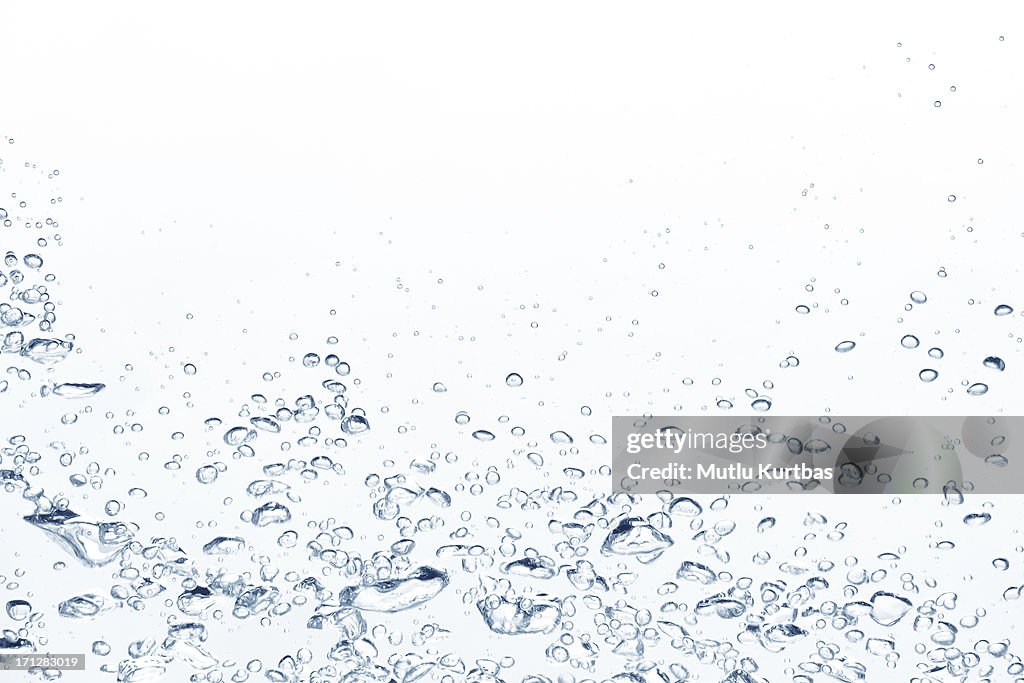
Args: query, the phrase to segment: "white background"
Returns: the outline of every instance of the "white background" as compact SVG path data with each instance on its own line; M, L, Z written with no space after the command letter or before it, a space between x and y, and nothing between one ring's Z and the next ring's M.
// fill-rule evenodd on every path
M769 374L806 334L821 330L832 346L846 337L891 350L891 326L911 290L944 286L959 317L943 333L984 325L1012 282L1021 235L1014 224L1020 136L1014 134L1021 54L1000 4L962 14L952 4L828 13L812 3L785 7L723 5L716 9L529 4L503 8L458 4L384 6L180 4L162 10L128 3L99 10L79 4L4 3L3 127L30 161L60 169L74 216L67 219L66 305L87 345L137 354L175 345L195 353L229 351L269 364L281 354L267 345L338 310L335 331L353 347L420 329L438 363L473 351L455 335L475 335L498 358L520 352L547 359L569 349L610 375L593 389L620 390L663 353L656 375L678 389L678 375L723 375L729 396ZM794 412L862 409L855 401L844 406L846 367L836 369L834 388L800 397ZM817 302L834 310L829 319L792 320L808 279L817 278ZM515 310L536 303L544 316L542 334L506 334L533 319ZM894 382L892 372L850 362L861 377ZM834 287L852 301L840 317ZM941 265L954 276L941 284L933 275ZM640 340L623 341L636 318ZM943 379L975 381L967 369ZM255 342L238 347L243 326ZM633 393L663 386L638 382Z
M660 350L659 384L637 383L632 392L678 386L678 375L724 375L726 396L764 378L791 351L815 352L799 340L820 330L831 346L848 337L890 353L892 327L911 289L944 288L959 317L934 329L968 331L989 322L991 308L1008 295L1021 233L1013 227L1019 135L1013 135L1021 56L999 4L961 16L947 5L839 13L809 3L785 8L737 5L701 10L664 6L521 5L503 9L454 4L385 6L180 4L161 10L129 3L100 10L79 4L6 3L2 13L3 130L24 144L26 159L61 169L73 212L64 232L75 253L64 268L67 307L86 344L147 353L170 345L270 362L281 354L267 345L340 311L335 331L354 347L421 330L435 363L474 351L454 337L475 335L498 358L525 352L546 360L568 349L610 374L593 388L617 391L646 373ZM899 381L882 364L836 368L834 387L790 397L793 412L863 409L840 390L849 368L874 381ZM810 278L830 318L792 321ZM543 333L506 335L533 318L514 312L523 304L543 312ZM976 381L967 368L943 379ZM944 283L933 277L941 265L954 275ZM623 341L635 318L640 339ZM239 348L242 327L256 341ZM852 304L837 314L841 295Z

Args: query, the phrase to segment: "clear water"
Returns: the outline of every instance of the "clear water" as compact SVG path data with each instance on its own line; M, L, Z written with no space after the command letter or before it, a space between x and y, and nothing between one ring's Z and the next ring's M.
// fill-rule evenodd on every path
M222 370L212 361L148 359L163 377L149 383L129 379L133 367L94 367L77 362L85 346L63 323L62 290L84 286L59 279L61 262L75 258L81 234L64 241L58 175L4 161L0 213L3 266L0 276L0 405L3 556L1 650L87 652L91 680L478 682L689 681L992 681L1024 678L1019 634L1024 576L1020 501L947 488L942 497L837 499L753 496L705 498L610 495L607 425L616 412L784 411L826 375L835 394L857 392L872 413L873 392L897 393L923 413L947 400L987 401L976 410L998 412L1021 407L1015 365L1021 342L1019 304L962 302L978 288L957 289L957 264L910 263L921 290L892 286L886 299L868 301L873 326L849 323L835 312L856 304L857 277L828 292L814 277L776 302L787 324L753 331L746 345L772 353L759 375L720 377L716 356L670 363L651 353L643 385L605 386L603 393L522 369L515 358L489 357L490 376L437 377L421 384L392 384L386 403L362 391L360 364L379 361L375 349L294 333L272 369L250 370L248 384L211 391ZM643 328L628 302L582 338L613 328L624 346ZM883 386L852 380L866 365L912 381ZM584 363L588 378L632 360L608 356ZM388 360L396 374L432 361ZM670 300L675 288L665 285L648 293Z

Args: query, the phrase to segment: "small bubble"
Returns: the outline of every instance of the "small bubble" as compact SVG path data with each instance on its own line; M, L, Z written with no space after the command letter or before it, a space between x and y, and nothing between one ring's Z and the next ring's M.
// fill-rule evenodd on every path
M218 477L219 473L216 467L212 465L205 465L197 469L196 476L197 481L202 484L212 484Z
M928 354L931 358L938 359L943 358L944 354L943 350L937 347L933 347L928 350Z
M507 375L505 379L506 384L511 387L517 387L522 386L524 380L520 374L514 372Z
M916 336L908 334L901 338L901 344L904 348L911 349L917 348L920 344L919 340Z
M924 382L931 382L938 378L938 372L933 369L922 369L919 373L919 379Z
M29 618L32 613L32 606L28 601L15 599L11 600L6 603L6 611L9 617L15 621L23 621Z
M974 396L978 396L983 395L987 393L989 389L988 385L984 383L975 383L970 385L967 389L967 394Z
M1005 468L1008 464L1008 459L1004 455L998 454L993 454L985 457L985 463L993 467L1000 468Z
M927 302L927 297L925 293L920 291L916 290L910 293L910 298L914 303L919 304L923 304Z
M572 437L566 432L560 430L551 433L549 437L553 443L560 444L572 444L574 441Z
M947 200L950 204L951 203L955 202L957 198L956 195L951 194L947 196Z
M983 362L984 367L1000 371L1004 371L1006 366L1005 362L1000 357L990 356L984 359Z
M994 315L999 316L1005 316L1009 315L1013 312L1013 308L1010 306L1005 304L1001 304L996 306L994 310Z
M836 345L835 351L841 353L846 353L854 349L857 343L848 340L847 341L843 341Z
M183 366L183 370L185 374L191 376L196 374L197 370L196 366L191 363L187 363Z

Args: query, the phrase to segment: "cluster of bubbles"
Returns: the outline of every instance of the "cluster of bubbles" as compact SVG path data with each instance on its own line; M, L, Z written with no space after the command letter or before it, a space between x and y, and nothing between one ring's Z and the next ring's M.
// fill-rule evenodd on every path
M983 368L1000 372L1006 371L1006 363L1001 357L992 355L981 358L979 363ZM977 381L973 382L965 380L963 384L968 395L973 396L981 396L987 394L990 386L987 382ZM921 344L919 337L914 334L905 334L900 340L900 346L905 349L910 350L918 349ZM923 382L930 383L939 378L939 371L931 367L925 367L918 372L919 379ZM992 313L999 318L1013 314L1013 308L1006 304L997 305ZM930 347L927 352L929 359L940 360L946 355L941 347ZM911 301L921 305L929 300L923 292L915 291L910 294Z
M1008 640L1003 618L1024 594L1024 579L1012 573L1021 561L1010 552L986 558L988 604L961 598L963 578L930 571L935 557L978 553L974 535L999 523L992 504L951 486L934 499L940 518L936 532L871 552L847 539L859 533L856 523L816 511L766 510L760 497L610 494L609 442L590 406L575 407L552 424L519 425L508 415L486 416L440 381L423 387L426 401L464 400L444 424L431 425L430 447L412 453L372 426L373 406L360 405L353 358L342 359L333 336L324 348L306 349L290 370L269 374L233 408L172 434L163 451L183 451L179 443L203 442L189 456L137 454L145 479L122 481L120 451L96 456L87 445L67 449L63 442L35 443L8 421L0 450L0 479L7 517L16 516L11 545L46 557L46 573L26 571L14 559L0 568L4 607L0 654L43 651L72 642L89 655L89 666L122 683L168 680L220 682L583 683L600 680L634 683L710 680L731 683L889 680L908 670L920 681L1024 680L1024 664ZM35 367L54 368L76 348L74 335L58 336L44 247L59 240L56 220L28 218L33 208L14 195L15 209L0 209L4 241L36 237L34 250L7 251L0 280L7 299L0 307L3 353L13 361L6 374L28 383ZM46 381L31 398L102 403L105 385L99 381ZM532 389L524 375L508 367L494 377L511 404ZM745 391L754 412L771 411L773 383L768 379ZM978 370L1003 374L1007 363L997 355L979 357ZM301 390L275 395L265 387L284 373ZM858 355L864 348L839 336L834 352ZM905 334L898 345L909 352L922 346L917 335ZM923 291L913 291L911 305L936 305ZM972 397L988 393L988 382L966 383ZM29 674L52 681L62 672L37 668ZM933 383L939 370L925 366L918 377ZM733 401L720 396L713 400L718 409L733 410ZM801 360L790 354L779 365L796 369ZM1009 317L1013 307L999 303L993 314ZM184 363L183 377L198 375L195 363ZM932 347L927 362L943 359L942 348ZM77 412L60 418L71 428Z
M990 388L989 380L979 381L964 379L960 383L968 396L982 396L988 393ZM989 355L979 358L978 366L982 368L1000 373L1006 370L1007 364L1002 357L995 355ZM930 383L938 379L940 375L939 370L930 363L928 367L919 368L917 375L921 382ZM905 350L916 350L922 345L918 334L906 333L899 340L899 345ZM924 305L930 300L925 292L915 289L908 296L910 303L905 306L907 311L912 310L914 305ZM835 352L846 354L857 348L857 342L845 340L838 343L834 348ZM1008 304L997 304L993 310L993 315L1002 318L1014 313L1013 307ZM933 346L927 350L927 356L932 361L944 359L945 353L941 347ZM779 364L781 368L797 367L800 362L798 357L790 355ZM811 313L812 308L804 304L798 304L794 310L800 315L807 315ZM729 409L733 407L731 401L721 400L717 403L721 409ZM947 271L943 267L939 272L940 277L947 277Z
M52 240L59 243L59 234L52 234L59 227L56 220L48 218L45 222L37 222L32 230L40 230L45 225L51 238L37 237L35 246L36 252L17 253L11 250L5 252L0 277L0 351L8 361L4 375L0 382L0 393L8 392L12 380L26 382L32 381L32 372L35 367L52 365L65 359L74 350L74 334L55 338L53 331L57 318L57 304L52 295L51 289L57 277L46 269L44 258L38 252L43 252ZM7 231L13 230L13 222L7 209L0 209ZM59 388L60 392L73 393L79 389L71 385Z
M768 514L753 497L607 494L608 468L600 463L606 439L595 431L584 440L561 428L534 438L521 426L481 439L470 411L458 411L444 439L451 447L399 460L368 458L372 425L346 385L305 361L299 373L314 371L317 391L285 400L254 394L231 419L206 418L202 430L213 447L192 474L165 462L169 485L130 491L131 498L160 498L168 509L200 496L225 495L223 529L188 530L189 509L174 510L179 537L148 534L146 520L123 518L131 503L114 500L94 511L87 495L76 502L41 486L88 452L54 457L52 445L37 447L15 434L0 448L0 475L6 494L31 504L17 543L43 549L54 561L46 592L36 597L23 589L34 578L17 569L5 577L7 626L0 647L6 652L46 651L54 621L73 623L80 637L103 628L130 637L90 639L86 647L100 670L126 682L159 680L313 682L427 681L540 682L613 680L623 683L700 680L754 683L781 661L789 681L855 681L890 674L911 657L924 681L1017 679L1024 666L985 605L964 605L957 590L961 579L912 566L922 552L976 552L954 532L867 555L848 545L856 525L816 512ZM950 485L936 501L946 522L977 530L994 522L991 502L975 507L961 489ZM70 582L55 580L70 561L107 586L80 591ZM99 491L116 473L92 463L72 486ZM993 602L1013 606L1024 590L1019 583L993 589ZM480 440L490 449L505 441L505 459L477 456ZM253 627L270 636L257 651L245 646ZM992 558L992 571L1007 573L1018 559ZM521 375L510 373L509 390L525 388ZM61 672L40 670L42 678L58 679ZM245 661L223 653L247 651Z

